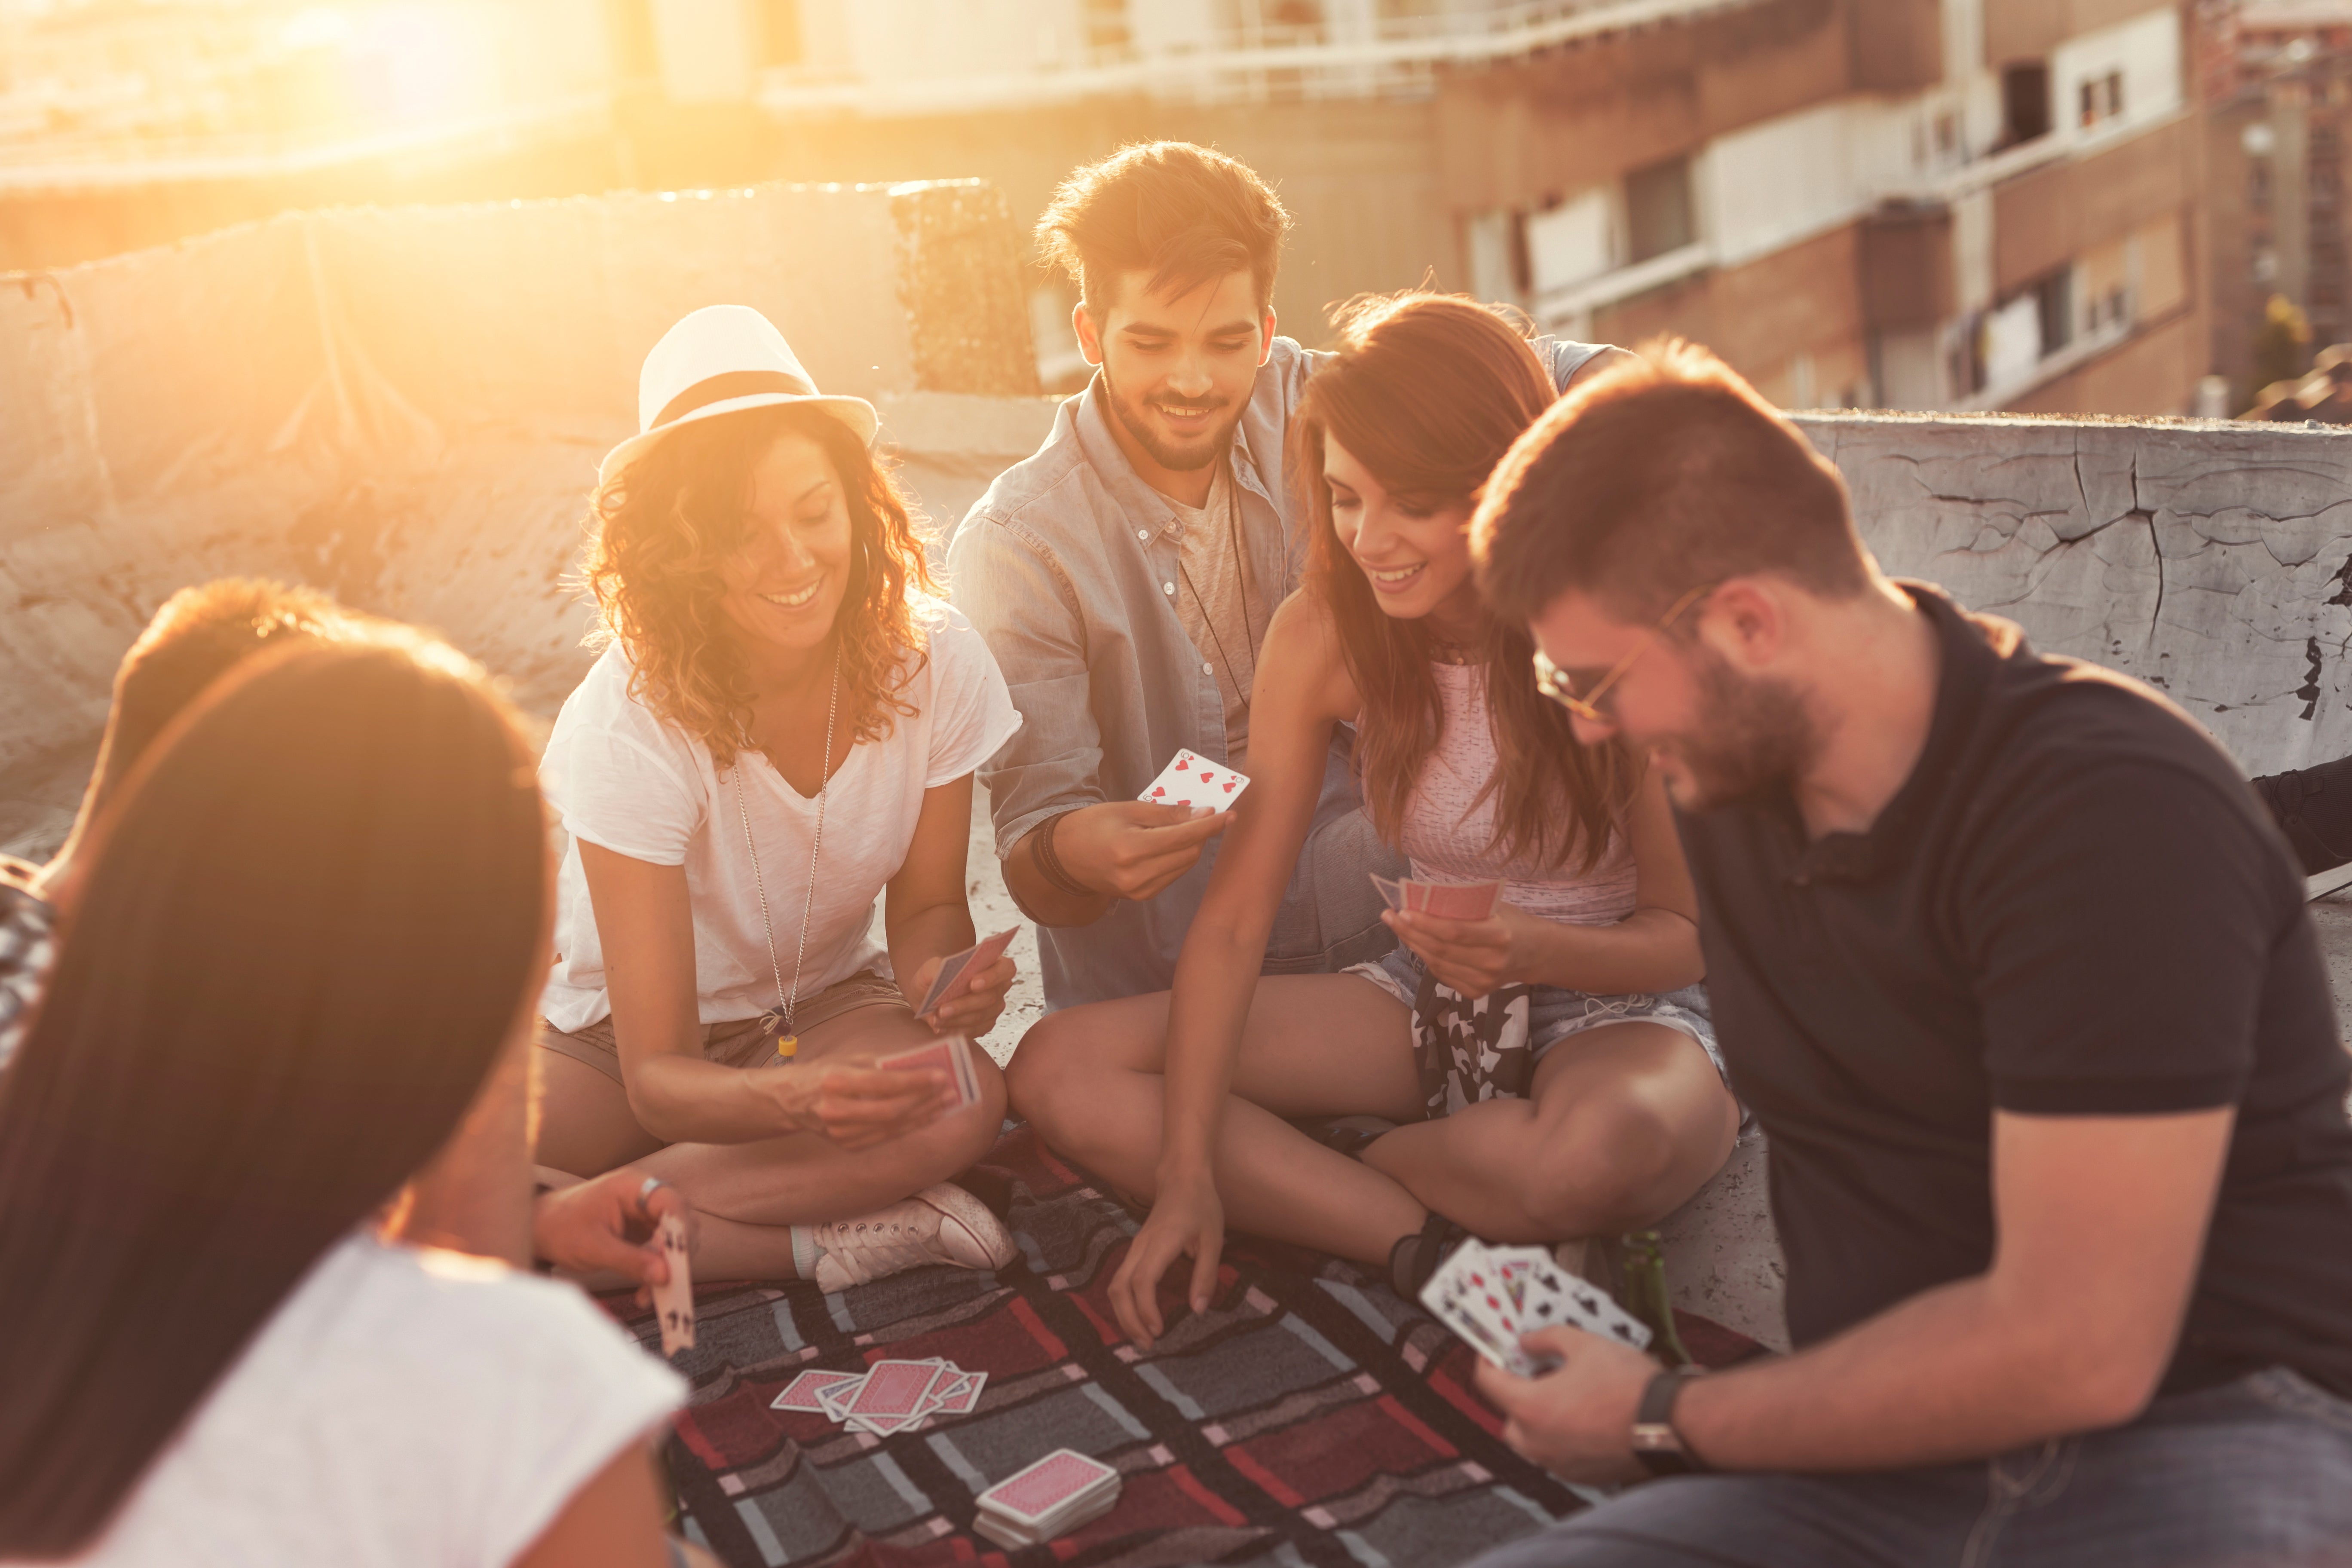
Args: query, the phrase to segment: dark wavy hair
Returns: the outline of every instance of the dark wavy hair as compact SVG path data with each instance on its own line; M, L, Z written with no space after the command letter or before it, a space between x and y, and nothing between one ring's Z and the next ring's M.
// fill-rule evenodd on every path
M294 647L248 658L165 730L107 809L64 900L60 951L45 996L0 1089L0 1560L60 1557L84 1551L317 1258L390 1201L453 1135L536 991L548 913L547 832L530 751L512 715L461 657L424 638L390 633L368 645Z
M753 694L738 632L722 609L727 563L745 546L754 469L776 441L789 432L805 436L825 452L846 495L855 558L836 620L847 710L856 740L878 741L916 707L901 694L926 656L927 638L908 595L939 593L906 496L864 442L841 421L818 411L777 405L714 416L678 427L600 487L592 499L582 576L602 617L592 642L618 642L633 663L630 694L704 742L723 769L746 743Z
M1555 398L1552 377L1521 333L1493 310L1463 296L1413 291L1355 299L1335 311L1336 355L1311 378L1291 426L1292 467L1313 513L1307 584L1335 616L1346 661L1364 705L1353 754L1367 812L1385 842L1397 843L1416 779L1441 739L1444 706L1429 668L1433 647L1425 624L1384 614L1363 572L1336 535L1322 453L1327 431L1401 502L1432 510L1471 502L1513 442ZM1486 700L1499 761L1476 799L1496 797L1495 849L1559 866L1580 851L1580 871L1595 865L1629 805L1640 771L1615 739L1592 748L1578 742L1565 711L1538 692L1532 673L1533 644L1522 623L1485 614L1475 655L1486 669Z

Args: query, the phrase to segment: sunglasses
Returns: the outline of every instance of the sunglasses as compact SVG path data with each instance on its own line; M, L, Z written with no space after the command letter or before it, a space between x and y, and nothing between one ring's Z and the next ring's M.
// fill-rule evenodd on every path
M1591 723L1612 722L1600 705L1607 693L1665 631L1686 611L1721 584L1711 583L1695 587L1679 598L1645 637L1600 678L1588 693L1579 695L1570 676L1559 668L1539 647L1532 657L1537 688L1541 694L1567 709L1574 717Z

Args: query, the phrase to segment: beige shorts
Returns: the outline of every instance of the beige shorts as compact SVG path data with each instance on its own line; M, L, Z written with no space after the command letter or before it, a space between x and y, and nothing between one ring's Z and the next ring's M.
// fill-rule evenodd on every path
M795 1010L795 1028L803 1032L863 1007L895 1006L912 1015L896 983L868 971L854 975L802 1002ZM543 1023L539 1044L590 1066L625 1087L613 1023L609 1016L574 1032L560 1031ZM705 1060L742 1068L765 1065L773 1053L762 1039L759 1017L705 1025L702 1049Z

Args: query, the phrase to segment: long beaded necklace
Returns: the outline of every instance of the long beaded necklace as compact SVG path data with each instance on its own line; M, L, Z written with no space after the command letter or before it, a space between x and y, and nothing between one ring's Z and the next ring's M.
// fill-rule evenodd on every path
M788 993L782 976L760 859L751 828L740 754L737 768L739 811L755 878L778 1000L777 1007L761 1014L761 1037L773 1039L775 1058L788 1059L796 1055L798 1040L794 1028L798 990L802 980L830 784L830 750L837 708L840 649L836 641L828 702L817 816L794 974Z

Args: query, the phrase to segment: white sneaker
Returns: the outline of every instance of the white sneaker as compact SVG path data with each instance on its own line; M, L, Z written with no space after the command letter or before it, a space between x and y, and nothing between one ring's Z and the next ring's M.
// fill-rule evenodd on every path
M1017 1248L1001 1220L974 1195L951 1184L940 1184L870 1215L812 1226L812 1237L820 1251L814 1279L827 1293L916 1268L940 1265L974 1269L997 1269L1012 1260Z

